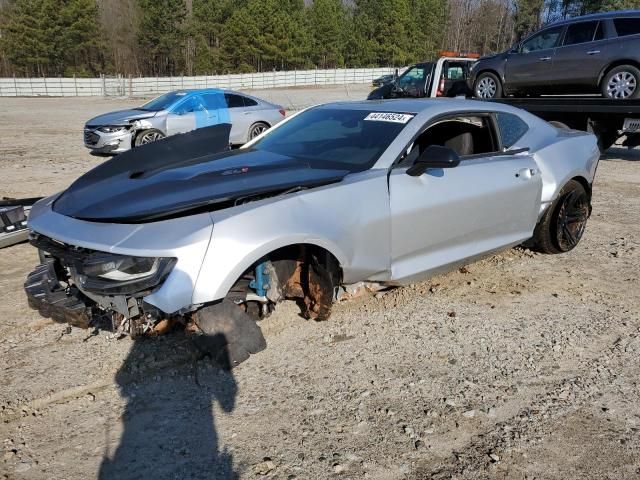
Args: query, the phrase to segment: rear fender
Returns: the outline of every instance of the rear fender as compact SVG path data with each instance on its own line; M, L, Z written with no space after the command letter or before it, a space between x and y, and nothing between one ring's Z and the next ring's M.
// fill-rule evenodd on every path
M540 169L543 182L540 217L546 209L557 197L563 186L572 178L581 177L590 185L593 183L600 155L596 137L591 134L569 130L558 130L558 135L554 142L549 144L535 152L534 158Z

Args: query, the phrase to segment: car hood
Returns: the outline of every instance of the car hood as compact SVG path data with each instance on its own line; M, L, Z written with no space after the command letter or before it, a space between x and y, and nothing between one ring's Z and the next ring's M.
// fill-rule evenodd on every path
M478 59L478 61L493 60L491 59L499 58L503 57L507 55L507 52L499 52L501 53L497 53L489 55L484 56Z
M283 193L292 189L307 188L340 181L350 172L343 170L313 168L307 161L278 154L250 149L220 152L228 143L229 124L224 124L193 131L134 149L106 162L79 178L54 202L53 210L63 215L89 221L117 223L143 223L229 207L253 198Z
M95 117L86 122L86 126L122 125L127 125L132 121L148 118L155 116L157 112L146 111L137 109L126 109L128 110L123 110L111 112Z

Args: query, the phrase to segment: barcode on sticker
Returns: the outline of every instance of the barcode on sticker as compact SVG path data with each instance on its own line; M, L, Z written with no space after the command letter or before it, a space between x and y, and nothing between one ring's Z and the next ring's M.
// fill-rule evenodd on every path
M373 121L381 121L397 123L405 124L414 117L413 115L397 113L381 112L373 112L367 115L364 120Z

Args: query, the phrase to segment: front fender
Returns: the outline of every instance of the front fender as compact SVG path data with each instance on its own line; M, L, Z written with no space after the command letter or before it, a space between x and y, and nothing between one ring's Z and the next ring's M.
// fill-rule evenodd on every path
M196 285L192 302L195 305L221 299L225 297L236 281L255 264L270 253L284 247L300 244L314 245L323 248L333 254L341 265L347 261L347 257L336 244L325 239L312 237L302 234L296 234L262 244L248 251L242 249L236 252L232 245L225 245L221 242L213 242L211 252L224 251L230 255L207 255L206 261L221 268L216 273L204 270ZM216 285L215 290L208 287ZM223 275L215 274L225 272Z
M335 184L258 201L212 213L213 233L193 294L193 304L201 304L224 298L229 290L242 274L261 258L280 248L297 244L309 244L321 247L332 253L339 262L343 272L344 282L349 283L375 276L382 277L390 271L390 244L388 191L386 179L386 170L370 170L359 174L354 174Z

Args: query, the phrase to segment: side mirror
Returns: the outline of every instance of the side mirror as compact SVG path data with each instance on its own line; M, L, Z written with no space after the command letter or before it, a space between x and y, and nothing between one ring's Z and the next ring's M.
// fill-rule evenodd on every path
M394 74L394 80L398 80L397 79L399 75L399 71L396 67Z
M417 158L412 166L407 169L406 173L411 176L421 176L428 168L452 168L458 166L460 162L460 158L456 152L450 148L436 145L431 145Z
M520 49L521 45L520 43L516 43L516 44L512 46L512 47L509 51L509 53L515 54L520 53Z

